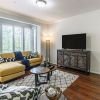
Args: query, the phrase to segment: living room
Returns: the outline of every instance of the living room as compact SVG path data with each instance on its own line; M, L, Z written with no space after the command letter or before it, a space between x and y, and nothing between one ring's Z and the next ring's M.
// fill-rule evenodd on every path
M85 100L100 100L100 46L99 48L100 32L100 1L98 0L0 0L0 83L1 81L0 88L0 100L37 100L35 99L44 100ZM31 89L32 94L29 98L25 96L27 95L20 96L25 89L27 89L27 94ZM55 95L56 86L60 93L58 98L51 98ZM12 93L17 91L19 96L16 94L15 98L10 94L12 96L8 96L7 93ZM82 44L78 37L79 34L82 40L84 33L85 37ZM77 40L74 39L73 46L72 45L72 40L73 35ZM39 95L34 97L35 94L34 91ZM37 93L38 90L44 93ZM71 35L71 40L67 38ZM46 93L46 89L48 89L48 94ZM48 68L48 66L53 67L54 68ZM66 37L65 41L62 40ZM37 89L36 92L33 88ZM38 82L42 80L44 82ZM80 63L80 68L78 67ZM72 61L72 66L71 64Z

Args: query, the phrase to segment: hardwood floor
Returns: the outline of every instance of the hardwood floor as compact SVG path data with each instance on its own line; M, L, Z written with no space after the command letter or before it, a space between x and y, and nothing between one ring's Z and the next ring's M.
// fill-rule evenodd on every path
M67 69L59 69L67 72L69 72L79 75L79 78L69 87L64 91L64 94L67 98L67 100L100 100L100 75L93 74L87 75L81 72L77 71L75 71Z

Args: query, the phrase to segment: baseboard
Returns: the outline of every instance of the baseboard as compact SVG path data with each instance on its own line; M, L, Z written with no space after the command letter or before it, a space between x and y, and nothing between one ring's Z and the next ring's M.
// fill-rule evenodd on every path
M90 73L96 74L100 75L100 72L90 71Z
M91 73L100 75L100 72L92 71L89 72ZM56 65L58 64L56 63L52 63Z

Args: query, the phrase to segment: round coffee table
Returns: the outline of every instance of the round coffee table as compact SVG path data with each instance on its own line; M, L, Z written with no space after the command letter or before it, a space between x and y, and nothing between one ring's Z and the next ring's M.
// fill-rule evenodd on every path
M41 68L41 65L37 67L31 69L30 72L33 74L35 74L35 86L38 86L42 84L46 84L49 80L50 82L50 78L52 71L56 70L56 66L53 66L55 67L51 69L48 67L44 67L42 66ZM40 74L41 75L42 74L47 74L47 82L40 82L38 78Z

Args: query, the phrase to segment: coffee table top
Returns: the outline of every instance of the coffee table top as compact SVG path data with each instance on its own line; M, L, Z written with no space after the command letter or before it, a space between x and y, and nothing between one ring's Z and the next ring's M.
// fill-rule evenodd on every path
M44 74L49 72L50 70L50 69L46 67L42 67L40 66L38 67L32 68L30 71L31 73L36 74Z
M56 70L57 66L55 66L51 69L48 67L44 67L40 65L41 66L36 67L31 69L30 72L34 74L43 74Z

